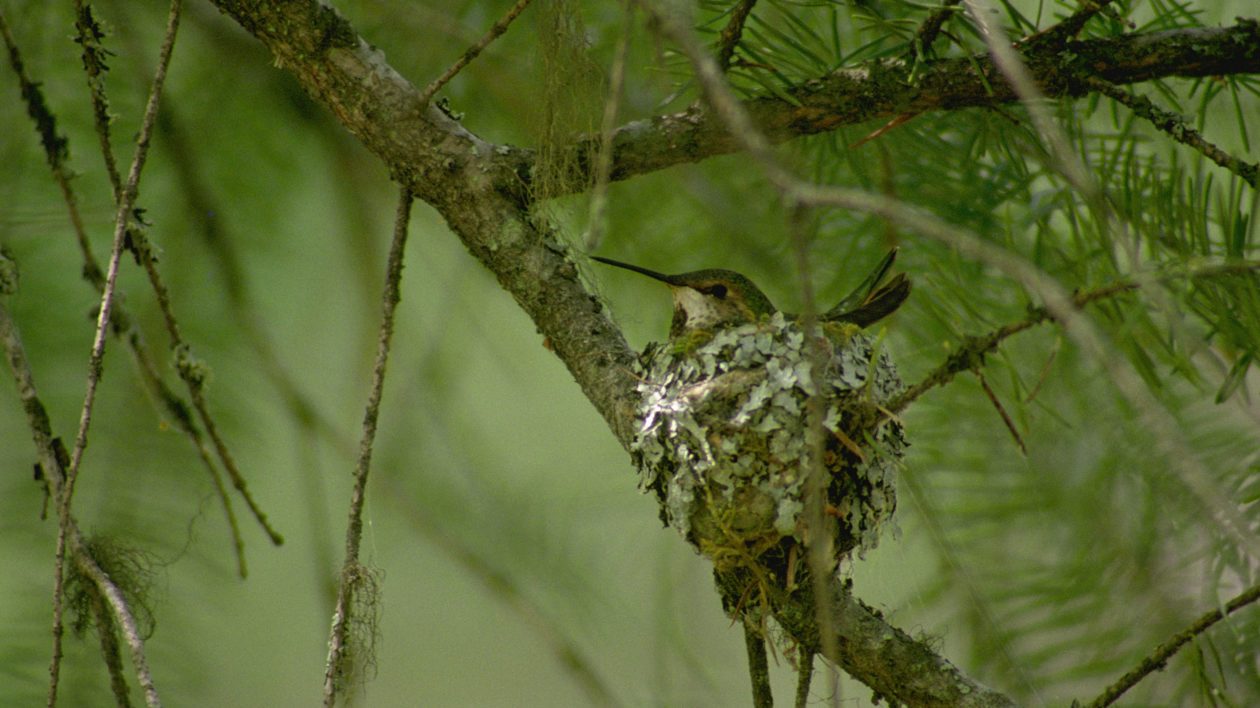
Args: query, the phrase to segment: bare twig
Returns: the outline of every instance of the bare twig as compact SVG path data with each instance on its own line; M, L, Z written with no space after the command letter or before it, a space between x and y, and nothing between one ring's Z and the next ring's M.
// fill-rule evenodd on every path
M189 406L165 384L150 357L137 320L129 315L120 300L115 297L114 306L120 316L111 318L111 330L126 344L155 403L189 438L210 475L224 508L233 538L240 574L245 575L243 540L220 474L213 462L199 430L188 414ZM44 104L38 88L26 75L7 27L2 27L29 112L43 134L46 159L60 188L83 259L83 275L102 296L106 279L91 249L70 182L69 170L65 164L67 139L56 131L55 120ZM76 1L77 25L80 34L79 41L83 46L83 64L87 73L97 131L116 202L122 187L109 138L108 104L101 75L105 68L104 55L108 52L99 44L104 32L88 7ZM196 407L203 415L208 427L214 428L203 404ZM165 289L156 285L161 296ZM225 451L220 439L218 447Z
M1138 116L1148 121L1175 140L1196 150L1214 162L1240 177L1254 188L1260 185L1260 166L1243 160L1230 154L1205 138L1181 117L1157 106L1146 97L1135 94L1099 77L1087 77L1084 82L1088 87L1128 107Z
M81 250L85 255L84 276L102 291L104 284L104 276L90 249L85 230L70 185L70 174L65 164L68 154L68 139L57 130L56 119L46 104L38 83L34 82L26 72L19 49L11 33L4 14L0 10L0 33L7 47L10 64L18 78L21 94L29 115L39 133L46 159L61 190Z
M127 181L117 206L114 239L90 357L87 390L61 502L68 508L86 444L96 390L103 372L103 356L119 266L133 206L137 197L139 180L146 160L167 68L170 61L182 7L182 0L172 0L165 34L159 55L159 60L140 129L135 153Z
M0 344L3 348L17 387L19 398L26 413L35 446L40 458L40 468L53 497L60 500L60 489L65 472L64 448L59 448L60 441L54 438L49 417L38 395L29 362L17 328L2 300L0 300ZM53 606L53 647L49 669L50 679L47 705L51 708L56 705L64 629L63 612L65 524L60 527L56 549ZM0 252L0 263L8 273L14 272L16 267ZM10 294L7 287L3 295ZM62 511L59 503L56 510Z
M606 207L612 160L613 139L615 134L615 124L620 107L624 82L630 36L633 24L634 3L627 3L623 30L617 42L610 74L608 95L604 103L599 136L600 141L595 163L595 179L591 190L588 226L582 240L588 251L595 251L602 237L604 212Z
M84 587L89 601L90 609L95 621L102 655L110 678L111 691L114 695L116 705L122 708L130 708L130 698L118 635L113 613L98 587L92 583L85 583Z
M1224 604L1224 611L1218 609L1207 612L1186 629L1175 635L1142 660L1139 666L1130 671L1109 687L1089 704L1089 708L1101 708L1110 705L1120 698L1124 693L1150 674L1163 668L1169 658L1187 643L1207 630L1226 616L1260 599L1260 585L1254 585Z
M989 385L981 369L977 368L973 370L985 394L998 413L1006 427L1012 436L1018 448L1023 455L1027 456L1027 448L1013 421L993 390Z
M748 112L726 82L723 70L715 58L709 55L699 43L690 27L673 12L650 0L640 0L640 4L651 15L660 31L673 42L691 63L704 96L713 111L730 132L731 136L761 167L774 184L781 189L794 183L795 179L781 164L772 150L770 141L754 124Z
M491 43L505 32L513 20L530 4L531 0L518 0L516 4L501 18L490 29L477 43L468 48L454 64L427 86L418 99L421 104L427 104L439 90L458 74L462 69L474 59Z
M1112 214L1101 194L1101 190L1095 177L1072 149L1064 131L1053 118L1044 100L1045 95L1038 86L1026 62L1014 48L1004 29L992 20L996 12L988 0L963 0L990 51L994 63L1018 96L1050 153L1052 165L1082 195L1104 223L1111 223Z
M363 527L362 512L376 431L396 308L399 301L403 261L413 195L408 187L402 186L400 192L392 241L387 260L386 275L382 304L382 318L370 392L363 422L358 461L356 465L346 537L346 552L341 575L327 662L324 687L324 705L330 708L334 704L346 672L348 642L350 638L351 615L355 608L355 593L360 572L359 552Z
M64 466L59 456L54 453L51 425L46 412L36 393L33 380L17 330L2 303L0 303L0 342L4 347L18 386L19 395L27 412L44 474L64 479ZM0 7L0 34L7 48L10 64L18 78L23 99L40 135L46 158L58 179L64 195L69 195L69 182L63 163L68 152L65 137L58 133L54 117L45 104L42 92L26 73L20 53L3 12ZM53 610L53 645L49 669L50 679L47 705L51 708L56 705L64 628L62 595L64 580L65 530L63 526L59 530L55 554ZM7 295L16 290L17 267L0 251L0 264L5 274L1 294ZM72 210L71 215L83 244L83 229L76 210ZM59 503L60 495L55 496Z
M130 247L145 270L167 329L176 372L185 385L192 407L203 425L218 458L234 487L244 500L251 513L274 545L283 545L284 538L271 524L249 491L244 477L220 432L202 393L206 373L204 367L191 355L191 347L182 337L167 288L162 278L143 224L133 224L128 233ZM175 396L155 373L149 374L151 366L141 368L157 395L195 446L212 479L223 506L233 538L239 573L243 579L247 574L243 539L219 470L214 466L201 433L188 413L188 406L183 400L169 400ZM158 117L159 129L168 127L170 121ZM108 125L97 125L98 134L107 135ZM102 140L102 151L110 152L108 140ZM140 351L133 351L138 360L145 355ZM106 162L112 162L112 156L106 155Z
M809 377L812 392L806 402L808 445L809 453L806 472L806 519L810 541L806 549L806 559L812 591L814 595L815 620L820 630L821 650L828 655L834 655L836 647L835 617L831 603L825 601L829 585L834 577L836 559L834 519L825 513L828 500L828 474L825 466L826 436L823 425L824 404L820 392L824 389L817 383L823 379L827 356L825 341L817 327L818 319L810 266L805 220L808 212L805 207L793 204L790 210L789 231L802 302L801 327L810 339L809 358Z
M252 514L268 535L274 545L283 545L283 536L270 525L267 517L248 490L246 482L218 429L202 393L206 373L203 366L192 355L190 346L183 338L170 299L169 293L162 279L150 245L141 228L134 228L129 231L132 249L146 271L169 336L171 349L175 354L175 367L180 379L184 382L193 405L234 487L245 501ZM234 528L240 574L244 578L246 571L239 532ZM227 508L231 520L231 509Z

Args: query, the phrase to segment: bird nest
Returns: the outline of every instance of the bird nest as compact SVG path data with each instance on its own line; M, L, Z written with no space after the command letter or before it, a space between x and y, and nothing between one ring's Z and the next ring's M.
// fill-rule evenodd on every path
M641 473L641 489L654 492L661 504L662 521L678 530L721 571L755 564L790 573L798 544L807 547L823 538L835 560L876 546L879 529L895 509L894 477L906 444L901 423L880 406L904 387L888 354L853 325L825 325L821 347L807 347L805 331L779 313L764 322L720 330L700 346L650 345L639 358L640 428L630 448ZM820 407L822 465L811 465L810 405ZM822 533L806 512L810 489L825 489ZM821 484L808 482L810 469L821 469ZM816 359L819 371L810 375Z

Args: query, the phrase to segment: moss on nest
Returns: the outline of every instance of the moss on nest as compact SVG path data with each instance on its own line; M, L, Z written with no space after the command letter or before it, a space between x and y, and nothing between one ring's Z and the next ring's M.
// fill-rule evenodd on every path
M641 473L641 489L654 491L661 503L663 522L677 529L720 570L755 565L784 568L791 549L810 544L805 502L809 447L807 403L815 390L804 330L778 314L763 322L718 331L706 343L684 348L651 344L639 358L640 428L631 449ZM851 326L824 327L827 344L819 381L825 442L826 506L836 558L875 547L881 525L891 516L896 504L893 477L906 445L900 422L881 411L879 406L904 388L891 360L872 339Z

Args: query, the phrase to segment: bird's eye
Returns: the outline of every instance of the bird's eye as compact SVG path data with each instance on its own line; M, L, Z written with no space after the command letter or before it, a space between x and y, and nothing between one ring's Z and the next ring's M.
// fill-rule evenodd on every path
M724 299L727 292L726 285L718 284L707 288L703 292L719 299Z

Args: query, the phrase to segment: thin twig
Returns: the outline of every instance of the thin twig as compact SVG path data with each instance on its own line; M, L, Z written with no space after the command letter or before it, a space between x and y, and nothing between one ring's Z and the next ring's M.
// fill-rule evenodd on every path
M121 180L110 141L110 121L109 104L104 87L103 74L107 71L106 56L110 53L100 44L105 33L92 13L92 6L83 4L83 0L73 0L76 17L75 25L78 32L78 41L82 48L82 62L93 106L93 119L106 169L112 187L115 204L120 200L122 185Z
M175 367L180 379L184 382L193 405L233 485L244 500L255 518L266 532L274 545L283 545L283 536L271 526L267 517L248 490L246 482L218 429L202 394L205 372L201 364L192 357L190 345L183 339L170 299L169 292L162 279L150 245L141 228L135 228L130 231L132 249L137 255L148 277L170 338L170 348L175 354ZM239 534L237 534L238 550L238 562L242 578L246 575L243 554L239 553Z
M159 54L159 60L140 129L135 153L127 181L117 207L114 236L89 364L87 389L61 502L68 508L85 448L97 387L103 372L103 356L122 251L132 210L138 194L138 184L147 156L163 85L173 49L182 7L182 0L172 0L165 34Z
M977 369L982 365L984 356L992 351L1006 339L1018 333L1053 319L1061 319L1043 306L1030 311L1025 318L994 330L985 335L965 338L955 352L949 355L945 361L920 381L888 402L885 407L892 413L900 413L912 402L930 390L948 383L960 372ZM1145 285L1179 278L1200 279L1260 271L1260 262L1239 262L1210 265L1189 271L1179 269L1157 274L1149 274L1139 280L1124 280L1075 294L1071 300L1071 307L1076 310L1097 301L1137 289Z
M468 48L458 60L441 75L428 85L419 98L419 103L423 105L428 103L438 91L452 79L469 63L474 59L491 43L505 32L513 20L530 4L531 0L518 0L516 4L501 18L490 29L477 43Z
M1161 108L1144 96L1139 96L1100 77L1087 77L1084 81L1085 85L1122 104L1172 138L1196 150L1214 162L1240 177L1254 188L1260 185L1260 167L1255 163L1250 163L1232 155L1206 139L1196 130L1188 125L1182 117Z
M59 499L65 471L62 456L56 453L58 442L53 435L50 418L37 393L31 368L17 328L2 300L0 300L0 344L4 349L32 435L39 456L42 473L54 498ZM56 546L53 605L53 648L49 668L50 679L47 706L55 707L59 685L59 667L63 655L62 642L64 631L63 606L65 535L65 524L59 526L58 542ZM0 263L9 271L17 268L0 252ZM58 503L57 512L63 510Z
M963 0L944 0L941 6L931 12L919 27L916 32L912 42L918 59L924 58L939 34L945 22L957 13L957 7Z
M607 194L611 171L613 142L617 118L621 103L631 30L633 25L634 5L627 2L625 21L615 51L610 73L608 93L601 119L599 147L595 162L595 180L591 192L587 231L581 239L588 251L595 251L602 237L604 213L607 202Z
M169 63L179 22L182 0L172 0L167 27L160 53L159 64L152 86L127 185L120 196L115 226L115 235L110 264L103 288L101 305L89 365L88 384L73 453L57 488L56 500L59 522L54 578L54 646L50 669L49 706L55 705L61 655L61 637L64 632L61 601L63 589L65 555L71 536L70 502L86 442L96 389L102 374L105 337L109 327L109 317L127 221L137 194L139 178L146 156L167 67ZM50 123L43 126L46 150L64 155L64 138L60 150L48 142L49 136L56 137L54 126ZM6 42L10 47L11 58L19 69L21 65L6 25ZM142 653L138 656L133 646L133 659L142 658Z
M1000 416L1017 445L1021 453L1026 457L1028 453L1026 446L1013 421L993 390L989 385L982 371L978 368L973 370L973 374L977 377L983 391Z
M192 408L202 423L218 458L235 488L244 500L252 514L274 545L281 545L285 539L272 526L250 493L244 478L218 428L202 393L205 374L203 367L191 356L191 346L182 339L167 287L164 283L142 224L129 229L130 248L146 271L169 336L171 351L175 353L175 370L187 389ZM208 454L201 432L188 414L188 406L171 392L152 369L151 365L142 369L152 388L196 447L211 477L224 508L233 538L239 574L243 579L247 574L243 540L220 473ZM108 139L102 139L102 146L107 164L113 161ZM96 126L98 133L107 136L108 123ZM149 358L133 348L133 353L138 361ZM167 122L159 117L159 129ZM97 114L104 110L98 105ZM98 101L94 91L94 104Z
M122 629L148 704L152 706L161 706L145 658L142 637L121 593L90 556L67 505L58 503L57 511L66 515L60 519L54 585L54 648L50 666L50 681L47 705L51 708L56 704L62 655L64 574L64 560L68 552L76 565L108 601L114 619ZM53 496L59 500L64 498L65 471L68 464L63 450L59 453L60 442L53 436L50 419L37 393L31 368L15 324L4 306L0 301L0 344L4 349L18 389L41 463L41 468Z
M240 574L245 576L244 544L220 474L214 464L194 422L187 414L188 406L166 385L150 357L137 319L129 315L117 296L114 300L117 316L112 318L114 334L127 345L143 380L155 403L192 442L211 477L223 505L234 541ZM0 14L0 24L30 115L45 138L42 142L48 163L61 192L83 259L83 277L96 289L98 296L104 293L106 278L91 249L71 184L70 172L65 163L68 142L64 135L57 133L55 117L48 111L38 87L26 74L14 43ZM101 139L103 156L116 200L122 189L109 139L108 103L99 74L104 70L103 49L100 45L102 32L89 7L76 2L77 24L84 49L83 60L91 93L97 132Z
M744 629L745 640L752 691L752 701L754 708L773 708L773 696L771 690L765 639L760 628L754 625L751 619L745 617L741 622Z
M654 21L660 32L676 45L691 63L706 101L740 147L756 162L774 185L785 192L797 183L795 177L783 166L771 147L771 142L755 125L746 108L730 88L718 63L699 43L689 25L671 11L652 0L638 0Z
M0 303L0 342L4 347L17 383L20 397L27 412L44 474L59 480L64 478L64 468L54 451L51 425L46 412L36 393L33 380L17 330L2 303ZM40 135L46 158L57 177L64 196L69 193L69 180L63 164L68 152L66 137L58 133L55 120L38 87L26 74L23 61L2 9L0 7L0 33L6 45L10 64L18 78L22 97ZM60 525L55 549L53 611L53 644L49 668L49 687L47 705L51 708L56 704L59 682L59 671L63 654L62 641L64 633L63 607L65 527ZM7 275L2 294L7 295L16 289L17 267L0 251L0 264ZM85 245L81 221L76 210L72 210L71 215L80 235L81 245ZM59 483L49 486L59 493ZM62 510L58 502L58 514Z
M812 679L814 658L815 654L812 650L802 648L799 658L798 675L794 704L795 708L806 708L808 700Z
M717 60L720 69L724 72L729 69L735 50L741 39L745 23L752 10L756 4L757 0L741 0L731 11L731 17L720 33Z
M80 248L85 255L83 275L101 291L104 285L104 275L92 254L80 214L70 186L70 175L65 163L68 156L68 139L58 131L55 117L47 106L38 83L34 82L27 74L18 48L2 11L0 11L0 33L7 47L10 64L18 78L21 94L29 115L40 135L46 159L68 206L68 211Z
M963 0L978 30L989 49L992 60L1019 98L1050 153L1051 165L1077 190L1105 224L1110 225L1113 215L1104 199L1096 177L1072 149L1065 132L1054 119L1026 63L1013 46L1004 29L993 21L996 12L989 0Z
M103 659L106 665L110 680L111 691L114 695L116 705L120 708L130 708L130 692L126 679L126 675L113 612L106 601L104 595L94 583L88 582L83 585L96 626Z
M1049 376L1051 368L1057 356L1061 338L1056 338L1054 346L1049 355L1032 389L1025 398L1023 402L1024 405L1031 403L1036 397L1044 385Z
M360 568L359 555L363 527L362 513L388 358L396 308L399 301L403 261L413 195L406 185L400 188L392 243L388 254L384 292L382 298L382 318L370 392L363 422L358 461L356 465L346 537L346 549L329 647L324 686L324 705L329 708L334 704L344 673L347 645L350 638L351 614L355 606L356 569Z
M1088 708L1101 708L1110 705L1120 698L1124 693L1150 674L1163 668L1169 658L1188 642L1204 632L1226 616L1260 599L1260 585L1255 585L1239 594L1224 605L1224 611L1217 609L1206 613L1193 623L1190 627L1175 635L1142 660L1139 666L1124 675L1090 703Z
M1086 23L1096 15L1104 11L1112 0L1084 0L1081 4L1082 8L1073 13L1059 23L1033 36L1031 40L1048 42L1060 46L1080 33Z

